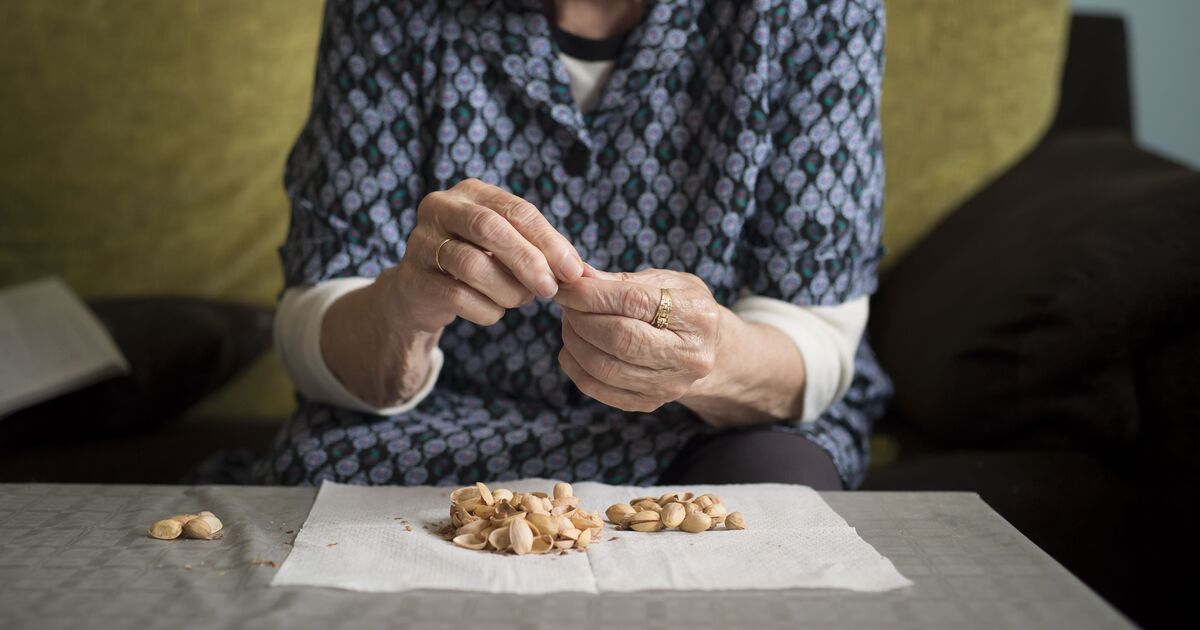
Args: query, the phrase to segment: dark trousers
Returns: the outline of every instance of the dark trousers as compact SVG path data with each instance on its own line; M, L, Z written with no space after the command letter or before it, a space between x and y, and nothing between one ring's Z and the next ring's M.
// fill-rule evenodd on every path
M763 483L771 482L808 485L817 490L840 490L844 489L830 456L818 445L801 436L762 428L751 428L697 437L690 441L660 478L659 485Z

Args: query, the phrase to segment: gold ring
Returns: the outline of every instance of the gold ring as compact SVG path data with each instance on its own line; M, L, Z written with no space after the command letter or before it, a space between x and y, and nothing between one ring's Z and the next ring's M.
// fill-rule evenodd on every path
M651 324L659 329L666 329L669 324L672 304L670 291L666 288L662 288L658 307Z
M435 263L437 267L443 274L450 275L444 268L440 262L440 252L444 245L454 239L450 238L446 238L442 241L441 241L435 250Z

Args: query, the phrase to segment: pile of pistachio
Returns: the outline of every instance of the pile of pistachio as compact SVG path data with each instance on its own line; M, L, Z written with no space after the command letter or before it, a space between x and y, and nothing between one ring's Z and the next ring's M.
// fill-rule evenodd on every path
M148 529L148 535L156 539L167 540L177 539L181 536L193 539L212 540L223 528L223 524L212 512L202 511L196 514L179 514L156 522Z
M664 493L661 497L638 497L627 503L614 504L605 511L610 522L624 529L642 532L656 532L666 529L676 529L693 533L707 531L723 524L726 530L741 530L746 528L746 521L740 512L729 512L718 495L710 494L696 496L691 492Z
M468 549L520 555L541 554L556 551L563 553L570 549L585 549L600 539L604 524L598 513L591 513L581 508L579 498L573 495L572 487L566 483L555 483L551 494L541 492L521 493L502 488L491 490L481 482L474 486L461 488L451 492L450 518L453 529L452 540L455 545Z

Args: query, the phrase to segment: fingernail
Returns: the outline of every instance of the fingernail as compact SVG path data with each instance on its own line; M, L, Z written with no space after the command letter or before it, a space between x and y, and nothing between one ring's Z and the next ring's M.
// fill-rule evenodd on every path
M553 276L547 273L543 275L537 280L535 289L542 298L552 298L558 293L558 285Z
M579 260L573 255L567 254L559 266L559 270L563 275L565 280L569 281L579 278L583 273L583 268Z

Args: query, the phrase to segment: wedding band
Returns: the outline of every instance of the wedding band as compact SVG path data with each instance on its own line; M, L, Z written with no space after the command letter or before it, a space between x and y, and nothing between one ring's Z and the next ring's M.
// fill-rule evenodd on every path
M445 270L440 261L440 253L444 245L454 239L451 238L446 238L442 241L441 241L435 250L435 263L437 267L442 273L448 275L452 275Z
M670 291L666 288L662 288L658 307L651 324L659 329L666 329L669 324L672 304Z

